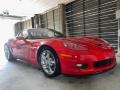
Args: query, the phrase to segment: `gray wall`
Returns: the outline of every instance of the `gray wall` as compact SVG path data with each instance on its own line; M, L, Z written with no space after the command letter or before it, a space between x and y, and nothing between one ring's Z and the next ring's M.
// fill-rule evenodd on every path
M116 19L116 14L115 14L117 7L117 1L115 0L77 0L75 1L70 3L66 5L66 10L65 8L66 14L66 20L67 32L68 36L78 36L89 35L93 35L102 38L106 40L117 50L118 44L118 21Z

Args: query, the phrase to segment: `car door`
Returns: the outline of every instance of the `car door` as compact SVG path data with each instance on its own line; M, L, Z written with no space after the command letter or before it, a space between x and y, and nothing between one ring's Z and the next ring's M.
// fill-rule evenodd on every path
M15 56L17 56L17 58L23 59L24 57L23 56L24 52L22 48L26 43L24 40L18 40L17 38L16 43L15 52Z
M27 40L26 40L25 44L20 46L21 48L21 55L24 60L30 61L31 57L31 47L32 47L31 43Z
M20 46L19 45L20 51L19 49L20 55L20 56L23 60L30 61L31 57L31 50L32 44L28 38L28 32L27 31L23 31L23 36L25 39L18 42Z
M25 38L28 37L22 34L24 33L19 33L16 38L15 44L15 48L13 48L14 56L20 59L24 59L23 60L25 59L25 54L26 56L25 49L27 48L25 48L27 45L28 44ZM22 37L22 38L21 39L21 37Z

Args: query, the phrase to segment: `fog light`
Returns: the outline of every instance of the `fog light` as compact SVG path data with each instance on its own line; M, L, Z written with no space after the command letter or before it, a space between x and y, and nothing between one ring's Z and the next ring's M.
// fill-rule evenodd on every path
M83 65L81 64L76 64L77 67L81 67Z
M89 68L88 67L88 65L86 64L76 64L76 67L83 69Z

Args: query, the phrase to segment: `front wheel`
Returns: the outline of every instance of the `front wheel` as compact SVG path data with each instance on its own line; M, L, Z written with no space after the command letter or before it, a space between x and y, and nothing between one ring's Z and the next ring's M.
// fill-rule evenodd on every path
M15 59L12 54L11 52L11 48L6 45L4 45L4 50L6 58L8 61L15 61Z
M44 73L47 77L55 77L59 75L60 73L60 66L58 57L54 50L50 48L46 47L47 48L44 48L41 50L39 58L42 69Z

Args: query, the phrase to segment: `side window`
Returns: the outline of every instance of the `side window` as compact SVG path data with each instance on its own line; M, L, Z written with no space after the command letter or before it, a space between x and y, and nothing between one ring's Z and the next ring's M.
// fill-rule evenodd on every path
M46 36L50 37L53 37L55 35L53 34L55 33L51 32L46 33L49 34Z

